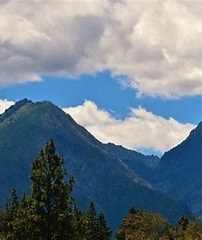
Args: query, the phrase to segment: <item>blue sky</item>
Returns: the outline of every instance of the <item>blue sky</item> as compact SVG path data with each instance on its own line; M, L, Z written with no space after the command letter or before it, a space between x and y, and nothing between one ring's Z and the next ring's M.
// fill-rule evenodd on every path
M25 98L31 99L33 101L38 101L49 100L61 107L74 107L81 104L86 100L89 100L95 102L99 108L108 110L115 118L122 119L126 118L130 112L130 108L136 108L140 106L148 110L157 115L160 115L166 118L172 117L183 123L189 122L197 125L202 119L202 97L200 96L185 97L178 99L166 99L164 98L147 96L137 97L135 89L125 87L120 84L119 81L112 77L109 71L105 71L94 75L83 75L74 79L65 77L44 77L44 80L40 82L31 82L23 84L19 84L0 88L0 93L1 99L7 99L12 101L16 101Z
M132 149L161 154L181 142L202 119L202 60L201 56L202 48L201 42L202 38L202 5L197 1L168 0L134 1L129 0L121 1L102 0L50 1L45 4L44 0L30 1L5 0L0 2L0 113L12 104L25 97L34 101L50 100L72 116L77 122L85 127L102 142L113 142Z
M153 121L159 122L155 117L161 116L165 121L161 126L166 135L167 125L171 116L182 125L188 123L197 124L201 119L202 108L201 97L187 97L179 99L167 99L158 97L144 96L137 96L137 92L132 88L123 86L118 79L112 77L110 71L105 71L94 75L83 75L74 79L63 77L45 77L41 82L33 82L18 84L0 88L0 93L1 99L6 99L15 102L23 98L28 98L35 102L38 101L49 100L60 107L65 109L66 112L73 116L76 121L87 128L90 132L103 142L114 142L123 146L140 151L146 154L154 154L161 155L164 149L171 147L173 143L168 136L168 142L166 147L152 144L144 144L145 140L140 143L135 142L134 138L139 138L139 134L144 134L146 139L148 136L148 124L152 125L150 119L141 119L137 122L129 124L129 131L132 133L128 141L122 141L122 136L116 136L116 131L120 131L120 129L131 116L131 109L137 109L141 108L153 114L154 118ZM103 119L94 107L84 107L86 99L89 103L93 103L99 111L104 111L110 115L111 121L109 118L98 121L97 118ZM110 128L113 124L115 127L118 121L122 123L114 129L113 136L107 133L103 136L99 133L106 127ZM145 121L146 127L141 130L136 126ZM183 134L182 138L193 128L189 126ZM88 121L86 123L85 118L94 119L92 122ZM83 106L84 113L82 113L78 106ZM160 137L161 131L154 137ZM191 108L194 113L194 114L189 113ZM182 140L177 138L177 143ZM181 132L181 129L176 130ZM159 140L162 142L161 137ZM125 134L127 135L127 129Z

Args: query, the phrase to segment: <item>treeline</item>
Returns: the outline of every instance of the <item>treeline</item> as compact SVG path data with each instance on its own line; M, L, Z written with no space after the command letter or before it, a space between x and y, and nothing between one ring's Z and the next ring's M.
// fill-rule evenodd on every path
M184 240L202 240L202 227L199 219L188 220L186 217L182 216L178 222L177 226L173 226L168 222L166 218L159 214L146 211L137 211L136 209L132 208L129 215L124 219L122 224L120 228L116 234L116 239L119 240L177 240L175 239Z
M72 178L66 181L67 177L67 172L63 165L63 159L57 154L52 140L47 143L44 149L42 149L38 157L34 160L30 177L32 182L30 195L25 195L20 202L15 190L13 190L9 201L0 213L0 240L96 240L106 240L110 239L111 231L106 222L105 216L102 214L97 214L93 203L90 203L89 208L86 212L82 211L76 204L71 194L73 189L74 179Z
M96 213L94 204L91 202L87 211L82 211L77 205L71 194L73 189L74 181L72 177L67 179L68 174L63 165L63 159L57 153L53 142L51 139L41 151L39 155L33 162L30 178L32 182L29 195L25 195L19 201L16 191L13 189L9 202L0 210L0 240L107 240L111 239L112 233L107 224L105 216L101 213ZM149 240L166 239L170 240L177 239L197 240L202 239L202 232L200 222L195 219L191 221L184 217L180 219L178 226L172 227L166 219L161 215L145 211L138 211L133 208L128 216L124 219L122 224L116 234L116 240Z

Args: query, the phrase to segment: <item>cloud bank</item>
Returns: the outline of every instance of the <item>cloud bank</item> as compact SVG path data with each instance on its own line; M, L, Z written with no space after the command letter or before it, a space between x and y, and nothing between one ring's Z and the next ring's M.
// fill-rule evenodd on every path
M155 115L141 107L137 108L132 108L131 113L129 117L123 120L116 119L108 112L97 107L96 104L90 101L85 101L83 104L76 107L64 108L63 110L74 118L76 122L83 126L93 134L96 138L105 143L112 142L116 144L120 144L128 148L133 149L143 149L141 148L157 151L162 153L168 150L178 144L187 137L189 133L195 126L189 123L183 124L179 122L172 118L166 119L160 116Z
M2 0L0 6L0 86L16 83L22 83L28 81L40 81L44 75L52 75L75 76L85 73L92 74L108 69L115 77L121 75L126 76L128 80L124 84L135 89L139 95L161 96L167 98L175 98L192 95L202 95L202 43L202 6L200 1L178 0L147 0L135 1L127 0L123 1L103 0L64 1L46 0L29 1L23 0Z
M98 139L102 142L106 143L108 142L112 142L116 144L120 144L128 148L133 149L146 149L156 151L162 153L168 150L178 144L184 139L188 136L189 132L196 126L189 123L183 124L179 122L172 118L167 119L160 116L155 115L141 107L137 108L131 108L130 116L122 120L114 118L110 113L103 109L99 109L95 103L91 101L85 101L83 104L75 107L63 108L63 112L64 111L69 114L74 118L76 122L83 126L90 132ZM0 114L5 113L3 112L15 103L6 99L0 99Z
M12 105L15 103L13 101L9 101L6 99L0 99L0 114L4 113L6 109L7 109Z

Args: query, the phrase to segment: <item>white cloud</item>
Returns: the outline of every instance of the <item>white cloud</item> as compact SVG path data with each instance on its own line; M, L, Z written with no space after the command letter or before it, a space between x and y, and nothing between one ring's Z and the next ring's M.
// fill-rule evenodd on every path
M94 102L90 101L85 101L83 104L75 107L63 108L64 111L72 116L78 124L82 125L98 139L102 142L106 143L108 142L112 142L116 144L120 144L128 148L133 149L145 149L157 151L162 153L168 150L178 144L187 137L189 133L195 126L189 123L183 124L179 122L172 118L167 119L157 115L155 115L141 107L137 108L131 108L130 116L122 120L114 118L110 113L105 110L98 108ZM12 105L16 103L5 99L0 99L0 114L1 114Z
M163 152L178 144L187 137L189 133L195 126L189 123L183 124L179 122L172 118L167 119L160 116L155 115L140 107L136 109L131 109L131 113L129 117L123 120L116 119L108 112L97 107L96 104L90 101L85 101L83 105L80 105L76 107L64 108L63 110L68 113L74 118L76 122L83 126L93 134L97 138L101 141L106 143L108 142L112 142L116 144L120 144L126 147L133 149L142 149L140 148L148 149L160 152Z
M73 76L85 73L94 73L106 69L110 69L114 75L126 75L129 79L129 86L135 88L140 95L156 95L168 98L179 97L187 95L202 95L202 59L201 55L202 49L202 6L200 1L178 0L147 0L135 1L127 0L123 1L101 0L82 0L78 1L70 0L61 1L49 0L28 1L24 0L2 0L0 6L0 85L30 81L40 81L43 75L64 75Z
M4 113L6 109L7 109L12 105L15 103L13 101L9 101L6 99L0 99L0 114Z

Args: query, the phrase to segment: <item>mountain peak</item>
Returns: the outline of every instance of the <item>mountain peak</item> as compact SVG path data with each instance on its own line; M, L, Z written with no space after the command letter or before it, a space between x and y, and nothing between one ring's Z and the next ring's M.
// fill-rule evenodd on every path
M25 98L16 102L17 105L25 105L29 103L34 103L32 101L27 99L28 98Z
M15 104L11 106L7 109L6 109L4 113L0 115L0 122L2 122L6 119L10 118L13 115L20 109L24 106L28 104L33 104L33 102L32 101L27 99L28 98L25 98L21 100L16 102Z
M24 99L18 101L13 105L6 110L5 113L8 112L20 109L22 106L29 104L33 104L33 102L32 101L27 99L28 98L24 98Z
M162 157L155 176L156 185L161 191L170 196L182 202L188 206L192 211L201 216L202 216L202 205L201 207L202 195L201 186L202 178L201 169L202 163L201 158L202 160L202 122L200 122L196 128L192 130L189 136L181 143L172 149L165 153Z
M74 176L76 180L75 195L81 207L86 207L89 200L93 201L100 210L105 213L114 228L120 224L120 221L127 212L129 208L134 205L139 209L147 209L162 212L173 221L178 219L179 215L188 214L186 209L171 199L169 199L157 191L151 188L144 179L139 177L135 172L131 170L100 142L95 138L84 128L79 125L67 114L49 101L38 102L34 103L25 98L17 103L0 116L0 179L1 199L5 199L12 188L15 187L20 195L28 191L28 179L29 171L32 161L41 148L49 139L53 139L57 147L58 151L64 159L64 163L69 170L70 175Z

